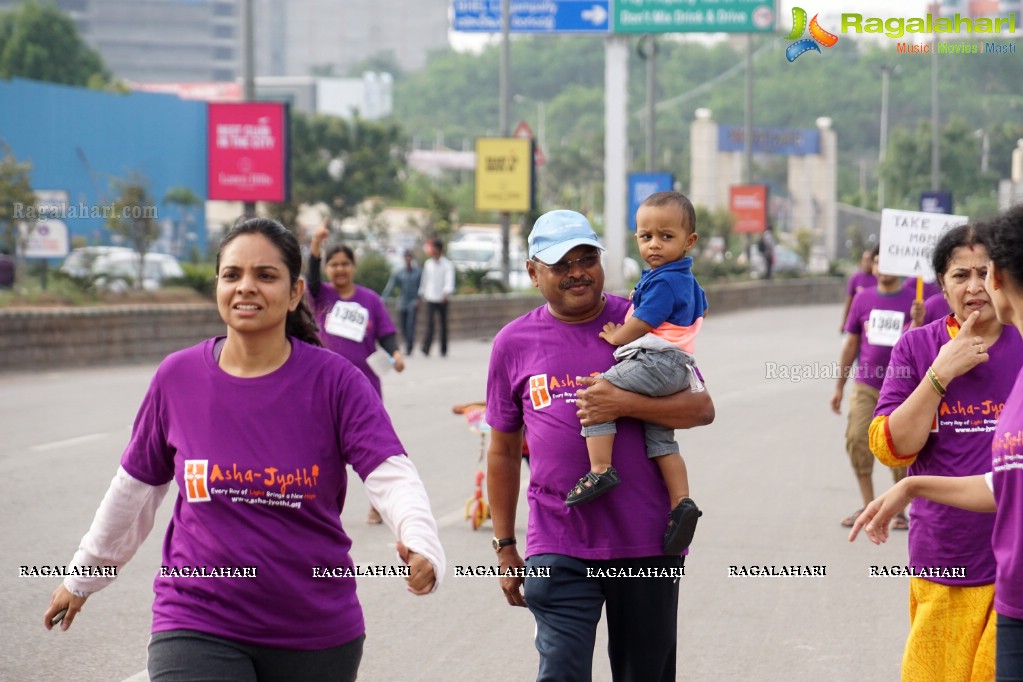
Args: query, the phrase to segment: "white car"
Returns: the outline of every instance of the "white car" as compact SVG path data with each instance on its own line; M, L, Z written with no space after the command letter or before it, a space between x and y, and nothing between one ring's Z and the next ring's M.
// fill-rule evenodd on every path
M138 254L132 249L124 247L105 246L76 248L69 254L60 268L61 272L80 278L93 278L98 287L114 291L123 291L131 288L138 276ZM184 272L179 263L174 257L165 253L146 253L143 277L142 288L146 290L159 289L166 280L184 276Z

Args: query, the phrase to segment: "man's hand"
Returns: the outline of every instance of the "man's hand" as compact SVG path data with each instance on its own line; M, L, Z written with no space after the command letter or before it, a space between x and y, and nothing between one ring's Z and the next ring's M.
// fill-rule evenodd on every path
M524 582L524 577L510 575L500 577L500 586L509 605L523 607L527 606L522 589ZM499 555L501 572L503 573L510 568L524 568L524 562L513 544L502 549Z
M621 401L626 399L630 392L616 387L609 382L599 377L576 377L576 383L585 387L576 391L577 409L576 413L582 425L587 426L614 421L621 415Z
M831 409L836 414L841 415L841 404L844 390L844 386L838 386L835 390L830 402Z
M910 315L911 322L909 326L912 328L923 326L926 312L924 301L914 300L911 306Z

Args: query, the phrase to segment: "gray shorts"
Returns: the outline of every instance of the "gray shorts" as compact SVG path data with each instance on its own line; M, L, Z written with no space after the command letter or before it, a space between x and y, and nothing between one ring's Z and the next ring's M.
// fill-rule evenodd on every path
M639 349L632 355L620 361L601 376L617 387L633 392L654 397L670 395L686 389L690 386L693 373L694 356L675 348L661 350ZM674 436L674 429L644 422L647 456L653 458L681 452ZM613 434L617 432L614 421L582 427L582 435L586 437Z

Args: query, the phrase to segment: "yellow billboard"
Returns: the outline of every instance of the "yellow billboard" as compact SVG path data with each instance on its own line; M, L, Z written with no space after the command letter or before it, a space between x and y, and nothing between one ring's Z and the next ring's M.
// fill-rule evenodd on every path
M531 139L512 138L477 138L476 143L476 170L475 201L477 210L490 210L506 212L527 212L533 209L533 143Z

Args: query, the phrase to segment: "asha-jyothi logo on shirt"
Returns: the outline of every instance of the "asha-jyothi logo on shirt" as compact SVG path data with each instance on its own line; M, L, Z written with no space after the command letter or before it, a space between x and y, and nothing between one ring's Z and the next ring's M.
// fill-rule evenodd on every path
M529 378L529 385L531 402L534 410L537 410L549 407L552 403L552 399L547 379L547 375L535 375Z
M820 46L827 48L833 47L839 41L837 36L821 28L818 22L818 15L815 15L807 26L807 12L799 7L794 7L792 11L792 31L784 39L797 41L788 46L785 53L788 61L793 62L801 55L811 50L821 53ZM810 34L810 38L799 39L807 30Z
M185 460L184 465L184 478L186 490L186 498L188 502L207 502L211 501L209 490L207 484L207 474L208 460Z

